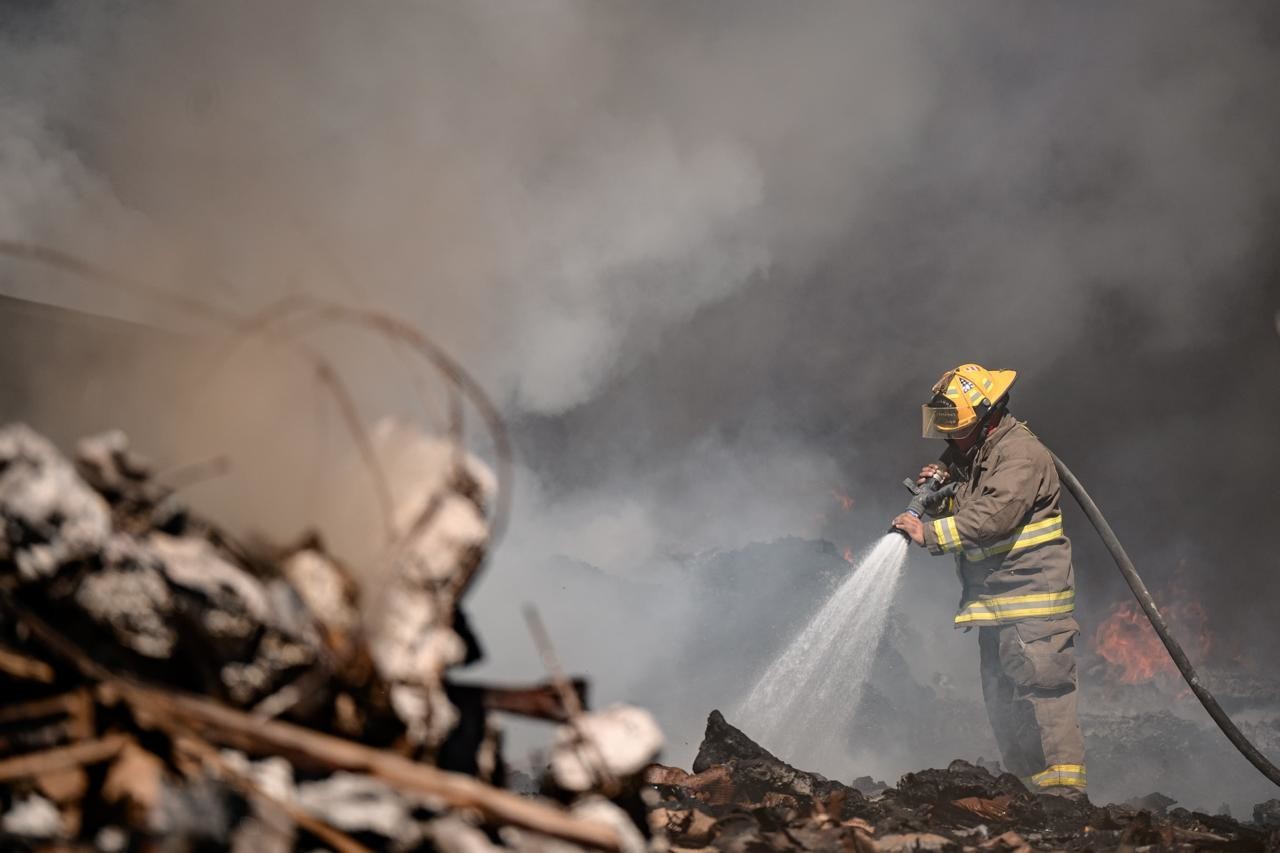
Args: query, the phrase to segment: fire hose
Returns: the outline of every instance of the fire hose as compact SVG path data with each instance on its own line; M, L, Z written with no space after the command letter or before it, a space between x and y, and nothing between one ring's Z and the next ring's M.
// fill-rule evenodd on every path
M1203 707L1236 749L1271 782L1280 787L1280 769L1258 750L1238 728L1211 693L1203 684L1180 644L1170 633L1167 625L1145 584L1124 549L1115 533L1081 483L1056 455L1052 455L1061 479L1086 515L1114 560L1116 565L1182 676Z
M1216 724L1236 749L1271 782L1280 787L1280 769L1258 750L1239 729L1204 684L1178 641L1171 635L1165 621L1146 586L1113 530L1081 483L1059 458L1051 453L1061 480L1080 506L1108 550L1153 628L1189 687ZM913 497L906 511L918 518L936 508L954 493L956 483L943 485L944 476L940 471L918 486L909 479L903 481ZM890 527L890 531L905 534L903 530Z

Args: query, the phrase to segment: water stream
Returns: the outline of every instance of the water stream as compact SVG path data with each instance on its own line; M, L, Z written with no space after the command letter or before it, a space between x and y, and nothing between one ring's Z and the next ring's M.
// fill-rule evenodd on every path
M904 536L894 533L885 536L857 560L853 571L807 625L758 680L736 713L744 732L784 760L803 769L832 773L832 763L849 751L846 746L872 662L887 625L889 610L907 560L908 543Z

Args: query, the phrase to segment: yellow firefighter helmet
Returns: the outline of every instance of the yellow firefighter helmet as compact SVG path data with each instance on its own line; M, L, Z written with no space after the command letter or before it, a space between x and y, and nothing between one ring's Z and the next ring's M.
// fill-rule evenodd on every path
M923 433L925 438L963 438L995 408L1007 395L1016 378L1016 372L1012 370L989 370L977 364L968 363L947 371L933 387L933 398L922 407Z

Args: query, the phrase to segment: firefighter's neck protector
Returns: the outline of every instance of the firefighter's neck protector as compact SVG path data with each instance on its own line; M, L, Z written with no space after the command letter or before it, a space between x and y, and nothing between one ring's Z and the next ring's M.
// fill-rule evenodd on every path
M960 366L944 374L933 388L933 398L922 407L922 431L925 438L954 439L964 437L994 409L1008 393L1016 378L1016 372L1011 370L988 370L980 365L969 363Z

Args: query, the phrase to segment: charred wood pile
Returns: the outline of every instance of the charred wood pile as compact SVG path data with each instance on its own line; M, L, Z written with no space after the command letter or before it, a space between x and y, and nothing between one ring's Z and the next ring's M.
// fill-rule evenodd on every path
M781 850L932 851L1122 850L1280 850L1280 800L1257 806L1252 824L1172 807L1171 800L1157 793L1124 805L1095 806L1089 802L1032 794L1015 776L957 760L945 768L906 774L893 788L861 778L854 787L791 767L757 745L714 710L708 719L705 736L690 772L655 764L645 778L661 799L650 819L665 831L674 849L745 851Z
M503 686L459 682L450 671L482 656L460 604L487 548L492 479L484 466L464 453L446 452L427 490L395 505L398 531L379 617L367 620L354 576L314 535L285 548L244 544L183 506L119 432L83 440L70 460L43 437L19 424L0 430L0 848L40 850L336 850L643 849L648 842L641 774L661 747L661 736L648 713L621 705L590 713L585 707L586 685L555 672L547 684ZM540 796L523 796L506 789L496 711L559 723Z

